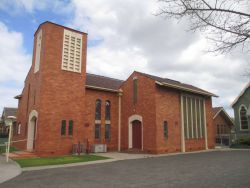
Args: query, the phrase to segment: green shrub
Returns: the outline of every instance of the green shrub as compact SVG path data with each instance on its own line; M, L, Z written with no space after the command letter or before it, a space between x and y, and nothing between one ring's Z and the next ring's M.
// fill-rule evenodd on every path
M243 136L239 138L239 144L241 144L250 145L250 136Z

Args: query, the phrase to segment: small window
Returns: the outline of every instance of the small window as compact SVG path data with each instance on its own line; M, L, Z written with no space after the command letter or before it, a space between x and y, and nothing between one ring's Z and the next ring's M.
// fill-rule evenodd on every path
M21 123L19 123L18 126L18 132L17 132L19 136L21 133Z
M164 138L167 139L168 139L168 126L167 121L164 121L163 127L164 129Z
M135 77L133 80L133 104L136 104L137 103L137 99L138 95L137 97L138 93L138 79Z
M34 92L33 105L35 105L36 99L36 89Z
M73 120L70 120L69 122L68 135L72 136L73 134Z
M110 138L110 124L106 124L105 127L105 140L109 140Z
M61 136L65 136L66 134L66 120L62 120L61 125Z
M102 100L98 99L96 101L96 107L95 120L101 120L101 101Z
M243 130L247 130L248 128L247 112L247 110L243 105L240 110L240 115L241 129Z
M96 124L95 127L95 139L100 139L101 137L101 125L100 124Z
M106 100L105 105L105 120L110 120L110 101L108 100Z

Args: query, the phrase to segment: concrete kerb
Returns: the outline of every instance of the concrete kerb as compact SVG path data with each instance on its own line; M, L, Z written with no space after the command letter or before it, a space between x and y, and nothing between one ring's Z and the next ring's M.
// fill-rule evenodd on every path
M6 157L2 155L0 155L0 183L2 183L19 175L20 173L21 175L22 170L20 166L14 161L10 159L8 163L6 161Z

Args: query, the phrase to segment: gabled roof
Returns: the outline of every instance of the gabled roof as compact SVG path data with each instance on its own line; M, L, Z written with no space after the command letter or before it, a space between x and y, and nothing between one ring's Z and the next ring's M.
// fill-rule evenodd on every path
M124 81L108 77L98 75L87 73L86 76L86 88L102 90L114 92L119 92L119 89L121 85L123 82Z
M231 125L232 127L234 124L234 123L230 116L228 114L224 109L223 107L215 107L211 110L213 110L213 119L215 119L221 112L223 115L225 119L226 117L227 123L228 121Z
M212 108L213 114L213 119L216 117L223 108L224 107L214 107Z
M16 116L17 112L17 108L5 107L4 107L2 115L3 116L5 117L3 118L7 118L9 116Z
M245 92L250 86L250 82L249 82L240 93L236 98L231 105L232 107L234 105Z
M207 96L211 96L218 97L218 96L214 94L207 91L201 89L197 87L176 81L171 79L165 78L160 77L151 75L144 73L138 72L138 73L143 75L156 81L156 83L160 85L169 87L181 90L186 91L193 93L195 93Z

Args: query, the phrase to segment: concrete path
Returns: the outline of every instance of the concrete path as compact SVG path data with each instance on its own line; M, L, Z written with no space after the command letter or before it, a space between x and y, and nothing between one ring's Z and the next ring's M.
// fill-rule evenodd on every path
M4 182L19 175L22 171L19 165L14 161L10 159L9 158L9 162L7 164L5 156L0 155L0 183Z

